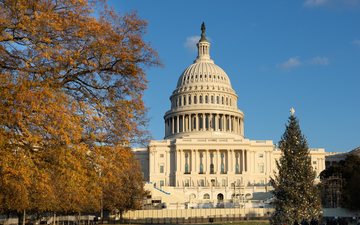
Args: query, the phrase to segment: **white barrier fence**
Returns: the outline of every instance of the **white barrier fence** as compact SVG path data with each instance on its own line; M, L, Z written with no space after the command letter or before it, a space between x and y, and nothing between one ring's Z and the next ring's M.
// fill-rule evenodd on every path
M151 210L140 210L130 211L126 212L123 216L124 219L133 220L140 220L154 218L154 219L159 218L182 218L186 219L191 218L228 218L226 217L235 218L239 218L241 217L246 218L250 218L269 217L274 210L275 209L269 208L210 208L208 209L173 209Z

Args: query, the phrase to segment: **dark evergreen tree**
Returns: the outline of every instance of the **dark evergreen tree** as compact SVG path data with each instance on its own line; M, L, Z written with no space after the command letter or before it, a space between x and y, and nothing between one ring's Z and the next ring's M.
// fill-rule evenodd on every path
M286 129L279 143L279 147L282 152L280 160L276 162L278 173L271 180L272 185L274 188L274 203L275 211L271 218L271 224L277 225L282 224L292 224L296 221L310 221L313 219L318 219L321 211L320 198L318 191L314 183L316 175L311 165L311 159L309 155L309 150L307 142L301 132L298 120L294 115L294 111L291 109L291 115L286 126Z
M333 195L333 191L329 193L327 190L335 188L333 187L337 184L335 193L337 197L341 198L341 207L347 208L353 210L360 210L360 197L359 193L360 187L360 156L351 152L344 160L334 164L325 170L320 174L321 180L322 193L323 197L324 203L328 202L330 198L335 198L331 195ZM334 206L331 202L330 206Z

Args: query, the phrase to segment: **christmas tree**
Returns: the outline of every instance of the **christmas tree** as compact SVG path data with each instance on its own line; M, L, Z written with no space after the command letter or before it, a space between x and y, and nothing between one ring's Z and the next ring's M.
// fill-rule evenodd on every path
M287 224L293 224L296 222L316 220L319 218L321 210L320 197L314 182L316 175L311 165L311 159L309 155L309 150L307 142L304 136L302 135L298 121L294 114L294 109L292 108L286 129L279 143L279 147L282 152L280 160L276 162L278 172L273 179L271 177L271 183L274 188L274 203L275 211L270 219L272 225Z

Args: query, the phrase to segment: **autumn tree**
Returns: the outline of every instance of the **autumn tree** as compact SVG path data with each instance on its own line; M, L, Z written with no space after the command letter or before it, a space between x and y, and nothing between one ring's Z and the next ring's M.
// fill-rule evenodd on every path
M299 223L304 220L309 222L314 219L319 219L321 208L319 194L314 182L316 174L311 165L311 159L309 155L309 150L307 142L301 131L299 123L292 108L291 115L286 126L286 129L279 143L279 147L282 153L281 158L276 163L278 171L274 178L271 178L271 182L274 189L274 203L275 210L272 216L270 222L275 225L282 224L292 224L296 221Z
M101 2L81 0L0 0L0 156L0 211L12 211L21 212L25 210L75 212L86 210L96 210L100 208L101 184L106 184L99 176L99 170L105 170L107 165L101 168L95 150L100 146L116 149L121 146L125 149L120 154L121 162L113 166L127 179L141 179L141 177L132 177L132 173L125 173L127 160L133 160L130 151L127 147L136 142L141 142L145 136L144 126L146 112L142 98L147 83L144 71L145 66L159 65L157 54L142 38L147 24L133 13L120 15L108 9L105 3ZM103 161L114 156L102 153ZM95 10L99 16L94 17Z
M119 146L115 148L105 147L100 146L96 151L99 156L95 158L99 159L98 164L102 168L101 172L103 209L112 212L119 212L121 216L126 211L130 209L139 209L143 200L146 195L146 193L143 188L144 184L142 180L142 174L140 168L139 162L135 159L134 155L130 153L129 149Z

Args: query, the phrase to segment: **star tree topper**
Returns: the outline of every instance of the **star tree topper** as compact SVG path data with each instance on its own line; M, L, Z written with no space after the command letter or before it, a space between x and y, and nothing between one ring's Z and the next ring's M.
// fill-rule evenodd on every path
M290 115L293 116L294 116L295 112L295 110L292 106L290 109Z

